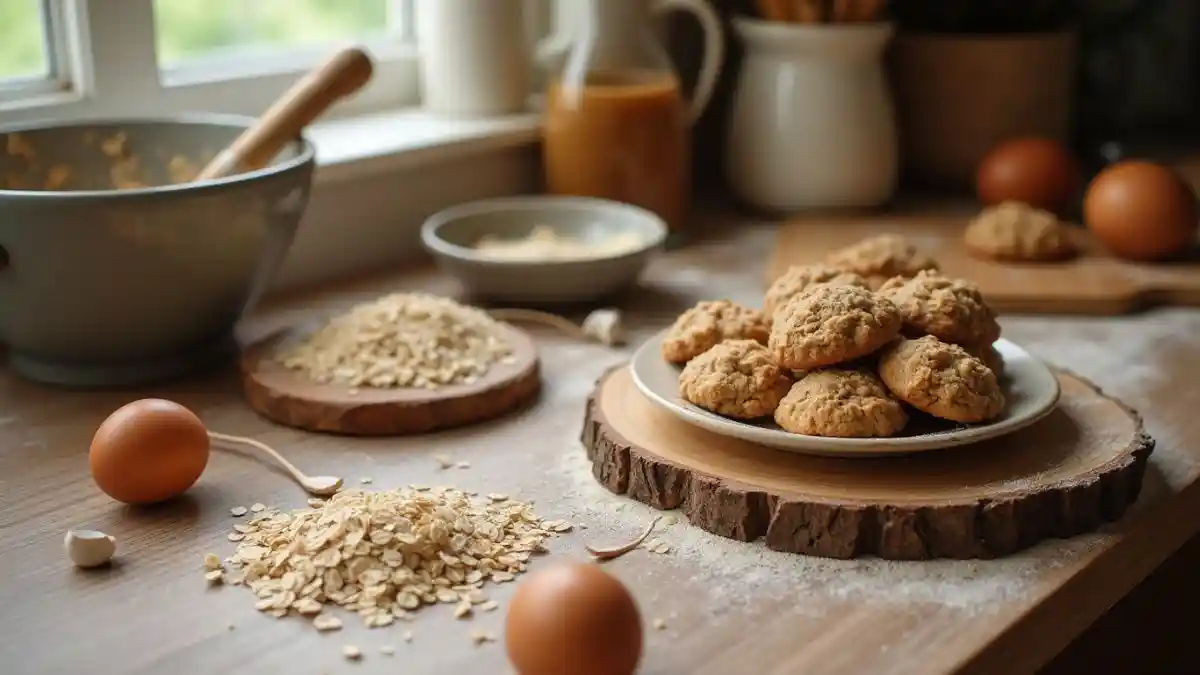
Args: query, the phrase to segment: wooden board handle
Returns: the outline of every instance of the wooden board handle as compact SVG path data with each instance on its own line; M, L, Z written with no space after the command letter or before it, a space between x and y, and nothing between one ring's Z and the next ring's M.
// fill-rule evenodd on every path
M265 166L290 141L305 127L341 98L351 95L367 83L372 75L373 65L368 55L359 48L346 48L338 52L299 80L268 108L254 125L240 135L211 161L196 177L197 181L215 179Z

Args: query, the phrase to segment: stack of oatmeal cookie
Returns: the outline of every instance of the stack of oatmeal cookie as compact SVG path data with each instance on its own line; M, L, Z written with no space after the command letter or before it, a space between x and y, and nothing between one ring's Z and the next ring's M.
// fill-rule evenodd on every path
M1003 363L993 345L1001 333L996 318L974 282L942 276L936 263L899 235L881 235L829 254L823 264L790 267L767 291L762 312L724 300L701 302L679 316L661 344L664 359L681 366L680 395L692 404L730 418L752 420L773 416L779 426L792 433L832 437L882 437L898 435L909 422L908 407L954 423L983 423L999 417L1006 405L999 378Z

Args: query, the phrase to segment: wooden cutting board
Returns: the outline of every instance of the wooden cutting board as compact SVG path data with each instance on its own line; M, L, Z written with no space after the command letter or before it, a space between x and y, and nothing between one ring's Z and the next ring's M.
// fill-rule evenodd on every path
M1000 312L1108 315L1120 314L1155 305L1181 305L1200 306L1200 260L1194 256L1185 263L1136 264L1118 260L1104 253L1083 228L1075 230L1086 253L1073 261L1049 264L1017 264L982 261L968 255L960 237L970 215L897 216L877 215L852 217L810 217L782 224L768 268L768 284L790 265L818 262L831 250L877 234L895 233L904 235L937 259L946 274L976 281L994 307Z

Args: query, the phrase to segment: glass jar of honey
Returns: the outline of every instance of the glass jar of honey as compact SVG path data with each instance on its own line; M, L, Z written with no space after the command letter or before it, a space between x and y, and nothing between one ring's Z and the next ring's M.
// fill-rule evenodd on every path
M674 233L683 228L691 195L691 126L709 102L723 59L724 45L718 16L703 0L581 0L586 6L586 21L561 73L551 79L547 93L543 143L543 160L547 193L602 198L642 207L660 216ZM656 30L658 16L675 9L689 12L698 19L705 32L705 58L690 103L684 99L678 76Z

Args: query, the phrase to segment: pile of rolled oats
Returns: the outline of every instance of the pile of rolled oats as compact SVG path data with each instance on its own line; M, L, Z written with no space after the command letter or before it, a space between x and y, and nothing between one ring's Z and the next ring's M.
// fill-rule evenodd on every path
M504 338L500 324L483 310L462 305L448 298L419 293L396 293L353 307L301 341L284 347L276 360L287 368L303 372L313 381L359 387L390 388L412 387L432 389L447 385L471 383L486 373L494 363L511 361L512 348Z
M228 538L238 543L235 553L224 562L212 553L205 557L206 576L210 581L248 586L258 598L256 609L280 618L293 612L310 617L316 630L338 630L343 623L335 616L323 612L327 605L336 605L359 614L368 628L387 626L425 605L441 603L455 604L455 618L468 618L475 610L490 611L498 607L483 591L486 582L507 583L525 571L530 555L543 551L546 538L572 529L566 521L542 521L527 504L494 493L482 501L454 488L417 488L378 492L351 490L339 493L326 501L310 500L309 508L286 512L264 510L245 523L237 523Z

